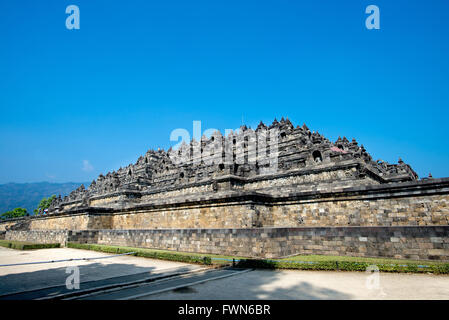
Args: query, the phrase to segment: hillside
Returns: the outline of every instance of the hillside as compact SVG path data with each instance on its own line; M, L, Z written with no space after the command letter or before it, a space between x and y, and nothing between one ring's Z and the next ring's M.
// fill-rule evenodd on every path
M39 183L16 183L0 184L0 213L2 213L13 209L17 207L22 207L27 209L30 214L33 214L33 211L37 206L42 198L50 196L54 194L57 195L61 194L63 196L68 195L73 190L80 186L82 183L74 183L70 182L66 183L55 183L41 182ZM85 187L89 185L88 183L84 183Z

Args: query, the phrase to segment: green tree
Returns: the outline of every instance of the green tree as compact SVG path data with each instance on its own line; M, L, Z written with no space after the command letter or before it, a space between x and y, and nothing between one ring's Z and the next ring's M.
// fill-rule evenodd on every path
M0 215L0 219L8 219L21 217L29 215L26 209L22 208L16 208L12 210L4 213Z
M52 195L51 197L46 198L44 197L40 202L36 210L34 210L35 214L42 214L46 208L47 209L48 209L52 202L56 197L56 195Z

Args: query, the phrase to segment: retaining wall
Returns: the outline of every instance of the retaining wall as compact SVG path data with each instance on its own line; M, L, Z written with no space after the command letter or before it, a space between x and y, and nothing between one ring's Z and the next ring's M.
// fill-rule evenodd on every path
M248 257L267 258L284 257L289 255L298 254L341 255L364 257L385 257L409 259L428 259L449 261L449 226L397 226L393 227L327 227L275 228L215 229L185 229L117 230L51 231L6 231L6 239L46 243L59 242L63 244L67 241L83 243L91 243L171 250L178 251L243 256Z
M216 228L287 227L388 226L418 226L449 225L449 179L435 179L403 183L340 188L332 187L321 189L310 185L311 190L306 191L304 185L301 192L284 192L280 195L250 191L227 191L202 194L191 197L186 196L160 199L145 203L133 203L119 208L81 207L57 214L0 221L0 230L65 230L116 229L201 228L205 229Z
M5 239L7 240L20 241L24 241L36 243L59 243L65 245L68 238L68 230L32 230L30 231L6 231Z

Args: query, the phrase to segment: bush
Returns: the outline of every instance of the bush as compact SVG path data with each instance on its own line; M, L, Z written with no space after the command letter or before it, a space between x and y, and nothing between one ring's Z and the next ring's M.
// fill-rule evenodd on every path
M294 261L267 260L249 259L242 259L237 263L237 267L248 268L288 269L308 270L349 271L366 271L369 266L373 263L361 262L335 261L298 262ZM449 274L449 263L444 264L420 266L413 264L402 265L398 264L376 264L380 272L397 272L420 273L425 273L429 272L439 274Z
M66 247L78 249L83 249L116 254L121 254L130 252L134 252L134 256L142 257L165 260L181 262L211 265L213 260L208 256L194 255L183 254L172 252L166 252L153 250L149 249L133 248L122 247L116 246L100 245L92 244L82 244L78 243L68 242Z
M37 243L33 243L16 241L4 240L0 240L0 246L18 250L30 250L34 249L53 248L59 248L61 244L57 243L43 244Z

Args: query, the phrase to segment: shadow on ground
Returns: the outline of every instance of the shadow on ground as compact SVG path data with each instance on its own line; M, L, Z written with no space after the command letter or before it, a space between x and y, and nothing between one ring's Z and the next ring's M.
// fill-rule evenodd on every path
M284 275L282 271L268 270L258 270L253 271L232 277L197 285L160 294L146 297L151 299L201 300L206 299L221 300L219 299L232 300L246 300L259 299L282 300L321 300L325 299L332 300L344 300L353 298L352 296L342 292L331 289L316 286L306 281L302 281L295 284L284 283L279 285Z
M12 274L0 276L0 300L9 299L33 299L43 293L32 292L28 294L20 294L12 296L10 294L33 290L38 290L43 288L54 287L49 289L53 295L64 293L68 291L66 287L66 279L73 274L73 270L66 274L67 266L62 267ZM108 279L113 277L116 282L134 279L152 275L155 269L154 267L140 267L135 265L125 264L110 264L93 263L79 266L80 282L80 290L93 285L100 285ZM44 292L48 294L48 290ZM178 269L183 269L183 266Z

